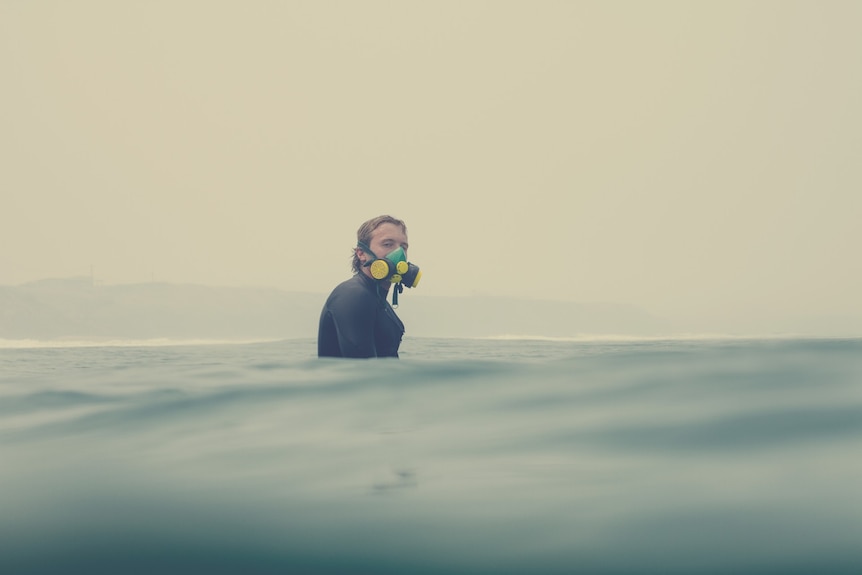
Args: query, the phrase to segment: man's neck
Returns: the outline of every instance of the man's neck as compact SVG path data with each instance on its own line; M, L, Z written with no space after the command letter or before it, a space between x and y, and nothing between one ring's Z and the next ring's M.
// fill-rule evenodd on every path
M360 273L362 273L369 279L377 284L380 291L387 294L392 284L390 281L384 280L376 280L371 274L369 268L362 268Z

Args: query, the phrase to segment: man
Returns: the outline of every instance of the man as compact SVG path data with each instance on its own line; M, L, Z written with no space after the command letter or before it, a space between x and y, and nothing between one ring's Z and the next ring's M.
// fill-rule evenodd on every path
M406 224L392 216L382 215L363 223L357 231L357 245L354 249L353 264L354 276L338 285L328 297L320 316L318 340L318 356L324 357L366 358L377 357L398 357L398 351L405 327L386 299L389 289L393 288L393 304L397 305L397 297L403 286L416 287L422 274L418 267L406 261L408 245Z

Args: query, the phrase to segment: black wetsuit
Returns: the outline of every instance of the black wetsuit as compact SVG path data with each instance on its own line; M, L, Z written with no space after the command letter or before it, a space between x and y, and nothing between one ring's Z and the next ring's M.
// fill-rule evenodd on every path
M398 351L404 331L404 325L386 300L386 292L376 281L362 273L357 273L354 277L339 284L328 297L320 316L318 340L318 356L323 357L368 358L373 357L398 357Z

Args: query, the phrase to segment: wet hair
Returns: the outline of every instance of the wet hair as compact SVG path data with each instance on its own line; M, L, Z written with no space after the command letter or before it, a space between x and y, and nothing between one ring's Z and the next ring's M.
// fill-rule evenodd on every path
M406 236L407 232L406 224L403 221L388 215L381 215L364 222L357 231L357 244L361 242L369 246L370 244L373 232L381 225L385 223L390 223L399 226ZM362 263L354 250L352 265L353 273L359 273L362 267Z

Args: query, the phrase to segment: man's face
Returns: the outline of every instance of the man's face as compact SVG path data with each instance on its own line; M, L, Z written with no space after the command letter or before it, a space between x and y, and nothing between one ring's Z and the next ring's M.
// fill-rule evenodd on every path
M368 245L377 257L382 258L400 246L405 252L405 258L408 247L408 240L406 235L400 226L386 222L377 227L371 234L371 240ZM372 257L361 250L357 251L360 261L364 264L371 261ZM363 272L370 277L370 270L366 267L362 267Z

